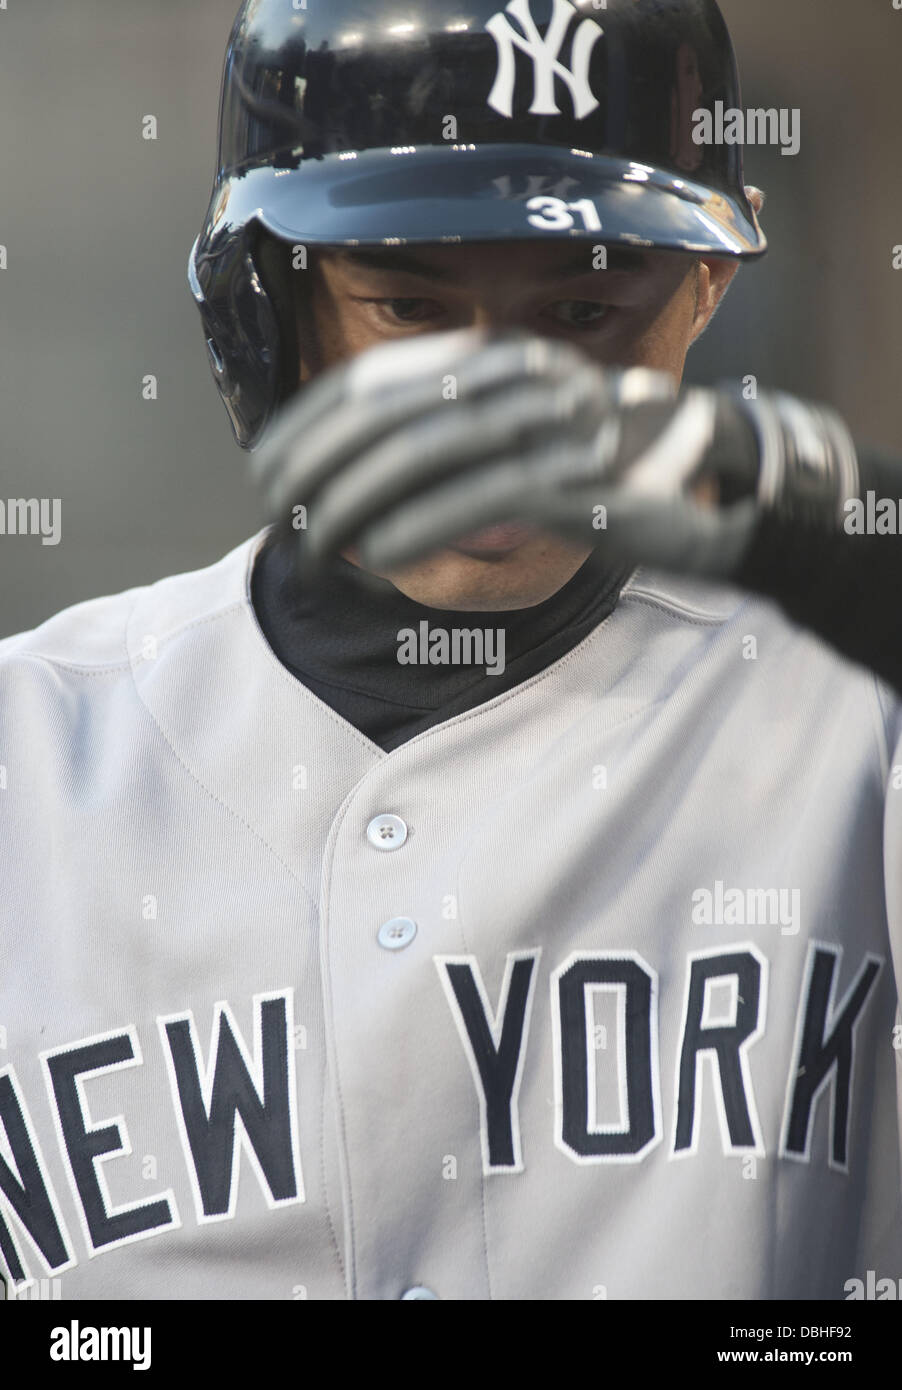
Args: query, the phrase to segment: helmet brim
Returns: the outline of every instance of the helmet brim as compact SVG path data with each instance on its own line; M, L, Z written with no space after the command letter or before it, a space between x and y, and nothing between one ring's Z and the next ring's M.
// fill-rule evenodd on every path
M600 243L747 259L763 254L768 245L749 202L726 192L699 184L687 176L616 157L531 145L448 145L351 152L232 172L221 184L209 234L229 223L233 230L254 220L283 241L315 245L358 246L588 238Z

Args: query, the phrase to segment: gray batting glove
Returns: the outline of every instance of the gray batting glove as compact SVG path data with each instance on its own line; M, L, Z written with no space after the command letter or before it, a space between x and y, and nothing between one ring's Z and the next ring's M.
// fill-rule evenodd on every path
M769 510L827 528L841 523L845 498L857 493L855 448L841 420L832 413L777 394L746 402L735 388L676 390L670 376L645 369L603 370L567 345L518 335L491 337L470 331L413 338L373 349L318 379L287 406L251 459L271 521L297 529L299 570L314 571L350 545L356 545L365 568L384 571L398 568L477 529L498 522L527 521L566 537L601 546L613 562L645 565L729 579L741 564L761 515Z

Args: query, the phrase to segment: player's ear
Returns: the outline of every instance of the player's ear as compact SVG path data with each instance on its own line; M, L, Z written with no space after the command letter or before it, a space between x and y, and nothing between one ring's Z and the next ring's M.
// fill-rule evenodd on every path
M712 257L701 259L698 264L698 276L696 290L696 308L691 339L693 343L703 333L711 321L739 267L739 261ZM764 205L765 195L761 190L753 186L746 186L745 191L757 219Z
M734 277L739 267L739 261L713 257L709 259L702 258L698 263L696 289L696 303L691 335L691 342L695 342L708 326Z

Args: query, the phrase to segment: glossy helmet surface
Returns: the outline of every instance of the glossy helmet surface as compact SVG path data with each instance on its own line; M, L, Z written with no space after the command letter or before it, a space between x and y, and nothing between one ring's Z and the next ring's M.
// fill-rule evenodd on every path
M541 0L350 0L245 0L229 40L222 86L217 176L204 226L190 254L189 281L200 310L213 371L239 444L253 448L279 404L298 388L297 325L289 248L585 238L595 242L746 258L761 254L767 246L743 187L741 145L696 143L696 112L742 105L729 32L714 0Z

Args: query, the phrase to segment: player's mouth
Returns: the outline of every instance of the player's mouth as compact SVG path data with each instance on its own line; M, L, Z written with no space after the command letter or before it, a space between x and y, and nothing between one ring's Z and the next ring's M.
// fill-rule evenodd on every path
M454 541L449 548L472 557L490 559L512 553L537 533L538 528L531 524L516 522L496 524L468 533Z

